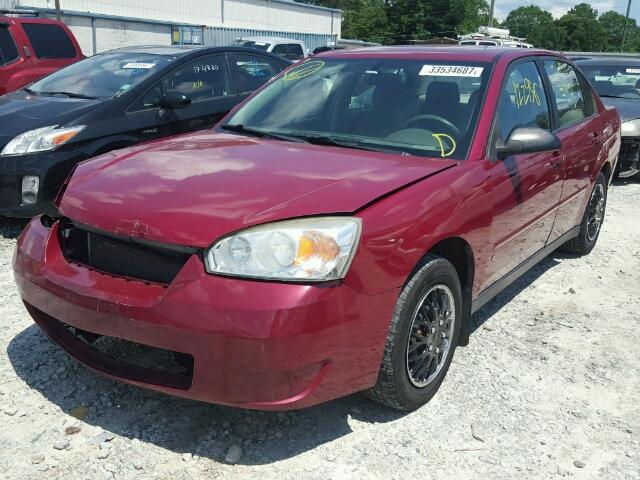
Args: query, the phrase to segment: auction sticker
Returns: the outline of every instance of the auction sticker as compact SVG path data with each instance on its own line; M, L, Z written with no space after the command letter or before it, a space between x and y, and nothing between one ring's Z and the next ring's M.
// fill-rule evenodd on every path
M154 63L127 63L121 68L128 69L150 69L156 66L156 64Z
M626 68L626 73L635 74L640 74L640 68Z
M459 65L423 65L423 66L419 73L420 76L433 76L456 77L471 77L476 78L480 77L483 71L483 67L479 67Z

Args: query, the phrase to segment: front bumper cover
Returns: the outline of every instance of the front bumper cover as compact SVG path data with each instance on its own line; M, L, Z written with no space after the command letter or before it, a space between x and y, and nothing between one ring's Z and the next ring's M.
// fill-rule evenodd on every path
M58 244L57 222L49 229L36 218L25 229L18 243L14 260L15 277L21 295L35 321L67 352L96 371L128 383L180 396L216 403L257 409L289 409L306 407L371 387L375 384L389 323L399 292L395 290L373 296L362 295L343 283L327 285L307 285L252 281L206 275L200 256L193 255L170 285L166 286L112 276L66 261ZM177 387L157 376L142 376L97 359L69 344L57 331L60 322L88 332L119 338L149 346L187 354L193 357L193 373L188 386Z

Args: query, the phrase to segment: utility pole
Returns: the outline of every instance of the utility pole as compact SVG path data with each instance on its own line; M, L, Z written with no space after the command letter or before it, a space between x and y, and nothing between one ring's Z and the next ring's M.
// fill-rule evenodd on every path
M56 16L58 21L61 21L61 13L60 0L55 0L55 4Z
M488 26L489 28L493 27L494 19L495 0L491 0L489 17ZM630 3L631 0L629 0Z
M628 3L626 13L625 22L623 26L622 37L620 52L624 52L624 50L626 35L627 25L629 20L631 4L631 0L628 0Z

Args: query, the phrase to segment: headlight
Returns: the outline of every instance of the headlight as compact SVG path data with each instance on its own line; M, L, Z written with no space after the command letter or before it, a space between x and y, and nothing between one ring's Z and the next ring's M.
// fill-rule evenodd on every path
M621 136L626 137L640 137L640 119L633 120L627 121L621 124Z
M250 228L227 237L219 241L208 250L205 257L207 272L212 273L259 279L267 279L289 281L325 281L343 278L347 271L356 249L360 234L361 226L361 219L350 217L323 217L292 220L272 223Z
M54 149L70 140L83 130L86 127L82 125L65 128L58 128L54 125L33 130L20 134L13 139L5 146L0 155L5 156L46 151Z

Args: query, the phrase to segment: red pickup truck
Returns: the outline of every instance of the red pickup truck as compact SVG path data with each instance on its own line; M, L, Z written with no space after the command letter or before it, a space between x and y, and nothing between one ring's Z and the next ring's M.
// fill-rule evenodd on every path
M89 367L126 382L191 398L248 408L285 409L305 407L365 389L374 400L402 410L415 409L430 399L443 381L457 345L465 344L472 314L558 247L579 256L594 249L604 217L607 192L620 148L620 120L615 110L605 107L581 72L565 57L543 50L503 48L440 48L393 47L324 54L291 67L228 115L215 129L122 149L80 164L59 196L59 218L35 217L19 238L14 264L17 286L30 314L52 340ZM114 346L132 345L163 357L167 362L141 363Z
M4 16L0 10L0 96L16 90L59 69L84 58L81 50L73 34L64 23L51 19L28 16Z

